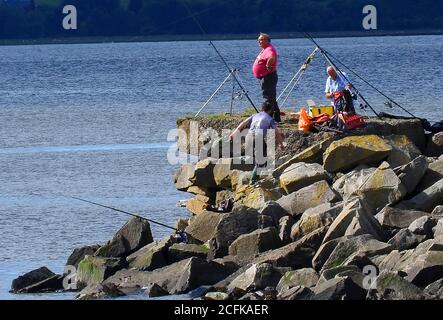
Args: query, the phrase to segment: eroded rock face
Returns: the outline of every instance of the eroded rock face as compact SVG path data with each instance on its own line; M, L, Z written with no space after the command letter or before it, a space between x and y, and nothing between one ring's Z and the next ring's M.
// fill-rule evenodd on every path
M99 284L112 275L126 266L125 261L121 258L113 258L101 257L87 256L79 263L76 275L78 285L81 287L85 287L89 285L95 284Z
M365 136L351 136L332 142L323 155L323 161L325 170L332 173L346 171L360 164L374 164L388 157L392 149L381 137L374 135L369 135Z

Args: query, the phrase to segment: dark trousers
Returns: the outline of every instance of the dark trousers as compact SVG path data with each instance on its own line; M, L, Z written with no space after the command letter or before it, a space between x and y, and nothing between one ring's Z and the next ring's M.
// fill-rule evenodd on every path
M273 107L273 112L272 114L275 121L279 122L281 121L280 114L280 110L277 103L276 98L276 88L278 80L278 76L276 71L272 73L267 75L260 80L263 98L265 102L266 101L269 102Z

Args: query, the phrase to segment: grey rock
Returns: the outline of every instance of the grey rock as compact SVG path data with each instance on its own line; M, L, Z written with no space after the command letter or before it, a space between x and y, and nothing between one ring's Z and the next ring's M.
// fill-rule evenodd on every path
M51 277L34 284L28 286L17 291L16 293L43 293L60 291L64 290L63 286L63 282L64 276L62 275L55 275Z
M393 249L391 245L374 239L371 235L366 234L361 236L349 237L344 237L337 245L333 250L326 261L322 267L322 270L329 269L335 267L340 266L345 264L347 260L353 256L360 254L364 254L369 257L375 255L389 253Z
M75 298L77 300L94 300L108 298L113 298L126 295L115 286L116 285L110 284L91 284L82 290Z
M203 285L212 285L229 276L229 271L223 266L212 261L208 262L199 258L193 257L149 272L134 270L122 270L118 272L111 277L105 280L104 284L114 284L122 290L129 292L139 290L139 288L146 287L151 284L157 284L171 294L185 293L189 291L197 288Z
M76 274L77 284L80 288L85 287L92 284L98 284L102 282L106 279L125 267L127 262L122 258L112 258L92 256L87 255L79 264Z
M348 198L360 186L361 186L368 177L375 172L376 168L369 167L366 165L360 165L353 170L343 175L336 180L333 184L333 189L340 193L343 198Z
M145 294L146 294L150 297L157 297L164 296L169 294L167 291L157 284L155 283L148 285L146 289L145 290Z
M397 206L398 208L405 209L419 210L427 212L431 212L437 206L443 204L443 178L430 187L419 193L411 199L400 202Z
M153 241L152 235L149 222L140 218L133 217L114 235L113 239L104 246L100 247L95 254L96 256L107 257L125 257L127 256Z
M229 294L222 292L208 292L204 297L203 299L206 300L215 300L219 301L228 300L229 298Z
M156 241L147 245L130 255L126 258L129 268L134 268L143 271L151 271L155 269L163 267L169 264L168 257L168 248L174 244L172 237L168 237L160 241Z
M278 283L276 288L279 293L280 294L294 287L300 286L307 287L313 287L318 283L319 276L315 270L311 268L303 268L296 270L287 272L283 276Z
M66 264L66 266L71 266L78 267L79 262L84 259L85 255L93 255L100 247L100 245L94 245L90 246L85 246L77 248L74 249L74 250L68 258Z
M280 269L275 267L268 263L262 263L258 264L254 264L250 267L243 273L237 277L228 285L228 289L238 288L247 291L253 291L263 289L269 286L275 287L278 283L280 279L283 275L285 270Z
M324 242L347 235L353 235L370 234L375 238L379 240L383 240L385 236L380 224L374 217L372 208L368 206L366 202L359 199L354 199L345 204L343 209L330 226L326 235L323 241Z
M275 226L278 226L281 218L287 215L286 211L277 203L274 201L269 201L265 203L264 207L259 210L259 214L271 217L273 221Z
M230 213L223 214L218 224L215 229L214 235L210 242L210 248L208 258L211 259L222 257L228 254L228 249L232 242L240 236L251 232L258 229L259 225L259 214L257 210L243 206L234 207L234 210Z
M291 232L291 239L295 241L295 240L299 239L305 235L319 228L326 227L330 226L334 220L343 209L343 203L339 203L334 205L330 203L326 203L317 206L313 208L307 209L302 215L299 221L292 227Z
M383 300L422 300L426 298L426 294L418 287L412 284L403 278L396 272L383 272L376 278L376 289L375 289L377 298Z
M298 287L293 287L287 290L284 290L276 297L280 300L310 300L313 294L312 290L308 288L301 286L296 286Z
M386 161L389 163L392 168L395 168L404 165L408 163L417 157L421 155L420 151L408 137L403 135L393 135L384 137L385 141L392 147L391 153Z
M280 247L282 244L277 232L277 230L273 227L254 231L251 233L242 235L237 238L229 247L229 255L235 257L236 261L239 265L243 265L248 263L260 253L263 252Z
M441 219L439 219L435 227L433 228L434 238L443 238L443 218Z
M290 242L291 242L291 230L294 224L295 224L295 220L291 217L289 216L285 216L280 219L279 224L279 237L282 242L282 243L286 244Z
M385 207L375 216L382 226L386 228L395 228L399 229L406 228L415 220L422 217L429 215L429 213L421 211L411 210L404 210L397 208L389 207Z
M24 275L20 276L12 281L11 290L12 292L16 293L22 289L41 282L42 281L49 279L57 275L51 271L46 267L42 267L37 269L36 269L24 274Z
M364 299L366 295L366 291L354 282L351 277L337 277L320 284L312 288L313 294L311 300L360 300Z
M391 244L395 250L397 250L401 251L410 249L415 248L415 247L426 239L426 236L415 234L408 229L407 228L403 228L391 238L388 242L388 244Z
M442 179L443 179L443 158L439 159L435 161L431 161L429 158L427 159L432 162L430 162L428 168L423 177L416 188L416 192L421 192L426 189L430 187L437 182Z
M195 170L195 165L193 164L183 164L176 173L174 179L174 183L177 190L185 191L194 184L189 179L193 177Z
M211 239L215 237L217 227L221 220L225 215L220 213L204 211L204 212L198 215L192 217L189 222L189 225L185 228L185 232L190 235L194 238L204 243Z
M443 278L440 279L428 285L424 290L425 293L432 296L435 296L440 299L443 298Z
M419 156L407 164L399 168L395 169L395 172L398 176L401 181L401 183L405 186L407 194L412 194L420 181L423 177L428 168L428 162L426 157L422 156Z
M336 202L340 200L339 195L330 188L327 182L323 180L315 183L307 187L301 189L288 195L281 197L277 202L288 214L294 217L300 215L305 211L310 208L324 203L331 202Z
M443 205L439 205L437 206L436 206L432 212L432 215L438 216L437 215L443 216Z
M415 220L409 225L408 229L413 233L419 235L423 235L427 237L432 237L433 232L432 230L434 226L436 226L437 222L436 220L428 216L424 216Z
M193 257L197 257L206 260L209 249L205 244L201 245L181 243L176 243L168 248L168 262L171 263L186 259Z
M324 180L329 180L330 178L327 172L323 168L320 164L314 163L308 163L298 162L300 163L295 163L286 168L280 176L280 186L285 190L286 194L289 194L300 189L308 186L316 182Z

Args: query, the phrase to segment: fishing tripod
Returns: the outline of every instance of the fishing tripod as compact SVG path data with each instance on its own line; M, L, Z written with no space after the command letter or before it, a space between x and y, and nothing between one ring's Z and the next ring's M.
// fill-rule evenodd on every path
M194 117L197 117L201 112L213 99L216 95L223 87L228 81L231 77L232 79L232 90L230 104L230 114L234 113L233 112L233 103L236 98L240 97L244 94L248 95L247 94L247 91L244 90L244 86L239 76L239 70L237 69L232 69L227 76L221 83L199 110L195 115ZM235 91L237 82L240 88L240 91L236 92Z

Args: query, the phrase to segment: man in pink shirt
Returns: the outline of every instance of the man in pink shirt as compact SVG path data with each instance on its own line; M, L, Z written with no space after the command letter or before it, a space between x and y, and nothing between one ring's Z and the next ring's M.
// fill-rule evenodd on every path
M276 99L276 86L278 81L277 68L277 54L275 48L270 44L271 40L269 35L261 32L258 38L259 45L262 49L255 61L252 68L254 76L260 80L263 98L266 101L270 103L273 107L273 117L276 122L281 122L280 111Z

